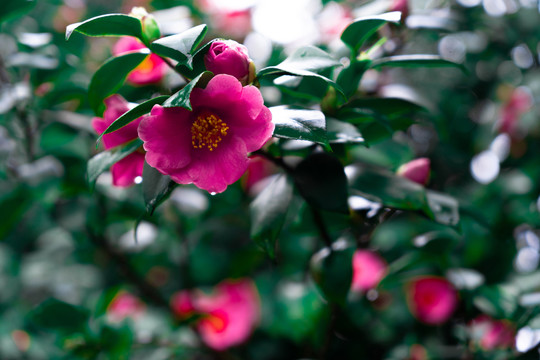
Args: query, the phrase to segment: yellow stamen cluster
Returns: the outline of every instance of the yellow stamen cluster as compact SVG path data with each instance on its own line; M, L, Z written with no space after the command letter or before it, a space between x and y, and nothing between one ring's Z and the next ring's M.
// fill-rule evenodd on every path
M197 116L196 120L193 123L191 128L192 142L192 146L196 149L200 149L206 147L211 151L218 147L219 142L221 142L224 136L226 136L229 129L228 125L215 115L208 112L203 112Z

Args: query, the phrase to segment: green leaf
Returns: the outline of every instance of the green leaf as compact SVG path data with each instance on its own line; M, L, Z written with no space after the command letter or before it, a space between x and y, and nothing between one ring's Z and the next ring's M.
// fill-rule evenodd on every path
M292 185L286 175L282 174L276 177L253 201L250 206L251 226L251 237L273 260L274 254L275 242L285 221L288 208L292 199L293 191Z
M344 143L365 144L365 141L362 135L357 129L354 125L341 121L334 119L327 119L327 132L329 143Z
M88 311L86 309L69 304L53 298L51 298L43 302L31 312L30 317L35 325L43 328L62 331L71 333L72 332L81 331L88 321L89 315Z
M138 18L122 14L107 14L94 17L85 21L68 25L65 35L67 41L75 30L76 31L87 36L133 36L142 40L142 27L141 22Z
M276 125L273 136L281 138L311 141L322 145L329 150L332 150L329 146L327 137L325 115L321 112L316 110L294 109L287 108L283 106L270 107L272 115L272 122Z
M334 243L332 248L326 247L314 254L310 262L310 269L313 279L328 301L337 303L343 306L344 305L351 286L353 274L352 259L355 249L351 247L342 247L340 243Z
M98 146L103 136L110 133L115 131L127 125L138 118L146 114L151 111L152 107L157 104L161 104L170 97L167 95L163 95L151 99L139 104L122 115L109 125L109 127L98 137L96 146Z
M137 150L143 143L143 141L139 139L134 140L125 144L97 154L88 161L87 168L87 178L89 183L93 184L97 177L115 163Z
M414 55L399 55L372 60L371 68L377 68L385 66L412 68L420 68L443 67L453 67L458 68L465 73L469 73L463 64L456 63L445 59L437 55L412 54Z
M96 115L103 116L104 108L103 100L109 96L117 92L123 84L128 74L140 64L150 53L148 49L143 49L139 51L111 58L100 67L93 76L88 89L89 102Z
M385 206L406 210L421 210L425 208L427 204L426 193L424 187L407 179L395 175L383 169L376 168L365 164L355 164L348 166L349 184L351 188L361 195L373 201L377 201L381 203Z
M167 199L174 189L178 184L171 180L169 176L161 174L158 170L148 165L145 160L143 171L143 180L142 184L143 192L143 196L147 212L152 215L154 211L163 201Z
M176 65L176 70L189 79L193 79L206 70L204 62L204 58L213 42L220 39L213 39L201 47L191 56L191 60L189 63L190 66L188 68L187 64L180 63Z
M24 14L28 12L35 6L36 2L33 0L2 0L0 4L0 23L15 18Z
M213 76L212 72L206 71L199 75L186 85L181 90L174 94L167 100L163 103L163 107L182 107L187 109L191 111L192 109L190 101L190 95L193 89L198 85L203 88Z
M192 64L193 58L193 52L203 39L207 32L207 26L203 24L187 30L179 34L173 35L159 39L153 42L150 47L153 52L159 55L172 58L180 63L178 64L186 65L191 71L193 68Z
M321 71L332 67L341 66L341 63L333 58L332 56L320 49L312 46L308 46L299 49L281 63L277 65L264 68L258 72L257 77L259 79L266 76L280 76L285 75L300 76L315 77L324 81L333 87L345 97L344 93L340 86L332 80L317 73L317 71Z
M371 61L367 59L360 61L353 59L349 66L341 71L338 76L337 80L337 84L341 86L345 94L350 97L358 91L359 84L364 73L371 66Z
M458 225L460 217L459 212L459 202L454 198L446 194L430 190L426 190L427 200L427 205L423 210L433 219L442 224L453 226Z
M399 23L401 19L401 12L396 11L378 15L359 18L350 24L343 32L340 39L348 46L352 49L352 56L356 56L356 55L366 40L370 37L381 27L388 22Z
M349 214L348 201L347 179L342 165L338 159L330 154L321 152L312 154L303 160L293 171L293 176L297 187L301 195L312 205L324 210Z

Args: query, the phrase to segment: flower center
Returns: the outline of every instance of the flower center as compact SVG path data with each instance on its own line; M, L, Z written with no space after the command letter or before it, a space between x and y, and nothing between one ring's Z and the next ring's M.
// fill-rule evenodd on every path
M192 142L192 146L196 149L200 149L206 147L211 151L213 151L227 134L229 128L227 124L214 114L208 111L204 111L198 115L191 128Z

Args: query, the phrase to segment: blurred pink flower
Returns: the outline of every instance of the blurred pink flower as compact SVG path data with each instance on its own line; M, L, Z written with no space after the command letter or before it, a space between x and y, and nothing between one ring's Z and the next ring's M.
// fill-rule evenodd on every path
M397 175L408 179L412 181L425 186L428 182L430 174L430 160L427 158L418 158L400 166L397 171Z
M212 27L217 33L237 39L242 39L250 32L252 27L251 16L251 8L232 6L234 3L230 1L226 3L220 0L198 0L197 2L199 7L204 13L209 15L210 20Z
M146 85L160 82L166 73L167 67L166 63L158 56L154 54L151 54L137 66L134 70L130 72L127 78L128 81L136 85ZM113 55L117 56L145 48L144 44L134 37L127 36L125 37L121 37L116 43L113 48Z
M113 185L121 187L133 186L135 178L142 175L144 163L144 153L139 151L135 151L119 161L112 166L111 171L113 179ZM98 134L102 134L116 119L129 110L128 102L121 95L115 94L104 100L106 107L103 118L94 117L92 120L92 126ZM137 129L139 124L143 117L142 116L129 124L114 132L104 135L102 139L105 149L109 149L124 144L137 138L138 136Z
M518 87L512 91L509 98L502 108L499 123L499 131L507 134L513 137L517 136L517 131L518 123L522 115L526 113L533 105L533 100L529 90L523 87Z
M328 44L335 40L340 38L342 33L345 29L353 20L351 10L347 7L341 4L334 2L329 2L317 17L317 22L320 30L321 42L327 44Z
M386 274L387 272L387 265L383 258L376 253L369 250L356 250L352 258L353 272L353 277L351 286L351 290L355 292L365 292L376 287Z
M176 182L182 184L193 183L200 188L215 193L223 192L227 186L238 180L246 170L248 163L247 153L259 150L272 135L274 127L269 109L265 107L259 90L253 86L243 87L237 79L229 75L221 74L213 77L205 89L195 88L190 95L193 112L181 107L168 107L154 106L150 115L142 120L139 127L139 136L144 142L147 163L162 173L170 176Z
M406 288L408 305L411 312L419 321L432 325L441 324L447 321L456 309L458 301L458 295L454 287L445 278L433 276L426 276L417 278L410 282Z
M409 13L409 1L407 0L393 0L388 10L390 12L394 11L398 11L402 13L401 16L401 23L405 24L406 18L408 17Z
M107 316L110 321L115 322L119 322L128 317L135 319L144 313L146 307L144 303L137 297L128 292L124 291L119 291L113 299L109 304L106 311Z
M227 74L236 77L244 86L252 82L255 76L255 70L254 65L249 57L247 48L233 40L219 40L213 42L204 58L206 69L214 73L214 75L221 74Z
M409 356L406 360L425 360L429 359L428 354L424 346L423 346L419 344L414 344L410 346L409 352Z
M511 322L507 320L496 320L486 315L480 315L471 321L469 327L471 334L472 340L482 348L485 350L504 349L508 349L513 348L515 341L515 328Z
M200 291L195 291L190 294L183 292L178 293L173 297L172 304L174 310L181 318L186 317L194 312L202 316L196 322L196 327L204 343L214 350L221 351L240 344L247 340L260 320L260 299L257 289L252 281L248 279L239 279L237 280L226 280L217 285L211 294L207 294Z

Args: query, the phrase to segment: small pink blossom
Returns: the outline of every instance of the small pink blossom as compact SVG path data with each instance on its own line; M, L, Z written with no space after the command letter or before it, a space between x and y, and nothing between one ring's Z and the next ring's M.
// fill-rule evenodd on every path
M355 292L365 292L376 287L386 274L387 272L387 265L383 258L376 253L369 250L358 250L354 253L352 262L353 268L353 277L351 286L351 290Z
M483 349L487 351L497 349L509 349L513 347L515 343L515 328L509 320L496 320L486 315L480 315L471 321L469 328L473 342L479 345Z
M418 158L400 166L397 171L397 175L408 179L412 181L425 186L428 182L430 174L430 160L427 158Z
M257 88L253 86L243 87L237 79L229 75L221 74L213 77L204 89L194 88L190 96L193 112L181 107L163 107L155 104L150 115L142 120L139 127L139 136L144 142L147 163L176 182L182 184L192 183L202 189L216 193L223 192L227 186L238 180L246 170L248 163L248 153L260 149L271 136L274 128L269 109L264 106L262 96Z
M210 20L216 32L237 39L243 39L251 30L252 26L251 15L251 11L249 7L239 6L233 1L225 2L221 0L198 0L197 2L202 12L209 15Z
M142 175L144 163L144 154L137 150L119 161L112 166L111 170L114 186L125 187L133 185L135 178ZM104 100L106 107L103 118L94 117L92 120L92 125L94 129L98 134L102 134L116 119L129 110L129 106L127 101L122 96L115 94ZM137 138L138 136L137 129L142 117L114 132L104 135L102 139L105 149L109 149L124 144Z
M260 301L257 289L252 281L248 279L241 279L237 280L226 280L217 285L210 294L199 291L195 291L191 293L181 292L174 296L172 302L173 309L178 316L182 318L188 317L194 313L202 316L197 321L195 325L204 343L211 348L218 351L222 351L230 347L243 343L251 334L260 320Z
M243 85L247 85L253 81L255 74L254 64L249 57L247 48L233 40L221 40L213 42L204 58L206 69L216 74L227 74L236 77Z
M429 359L428 354L424 346L423 346L419 344L414 344L410 346L409 352L409 356L406 360L427 360Z
M242 179L242 185L247 192L251 195L255 195L259 193L268 185L272 178L271 175L276 173L278 171L278 167L264 157L255 155L249 158L249 161L247 169Z
M341 4L334 2L329 2L324 8L318 16L317 19L320 31L321 42L327 44L331 44L334 40L339 39L344 30L348 27L353 20L352 12L349 8Z
M419 321L432 325L442 324L448 320L456 309L458 301L458 295L454 287L445 278L433 276L418 277L408 284L407 289L407 295L408 305L411 312Z
M137 66L134 70L130 72L127 78L128 81L136 85L145 85L157 83L161 81L166 73L167 67L166 63L161 58L155 54L151 54ZM127 36L119 39L113 47L113 54L117 56L136 51L145 48L144 44L134 37Z
M111 322L119 322L128 317L135 319L144 313L146 307L144 303L137 297L128 292L124 291L120 291L113 299L108 306L106 312L107 316Z
M530 110L533 104L532 96L527 88L523 87L519 87L513 90L509 98L502 108L499 123L498 122L500 132L509 134L510 136L515 137L517 133L518 123L523 114Z

